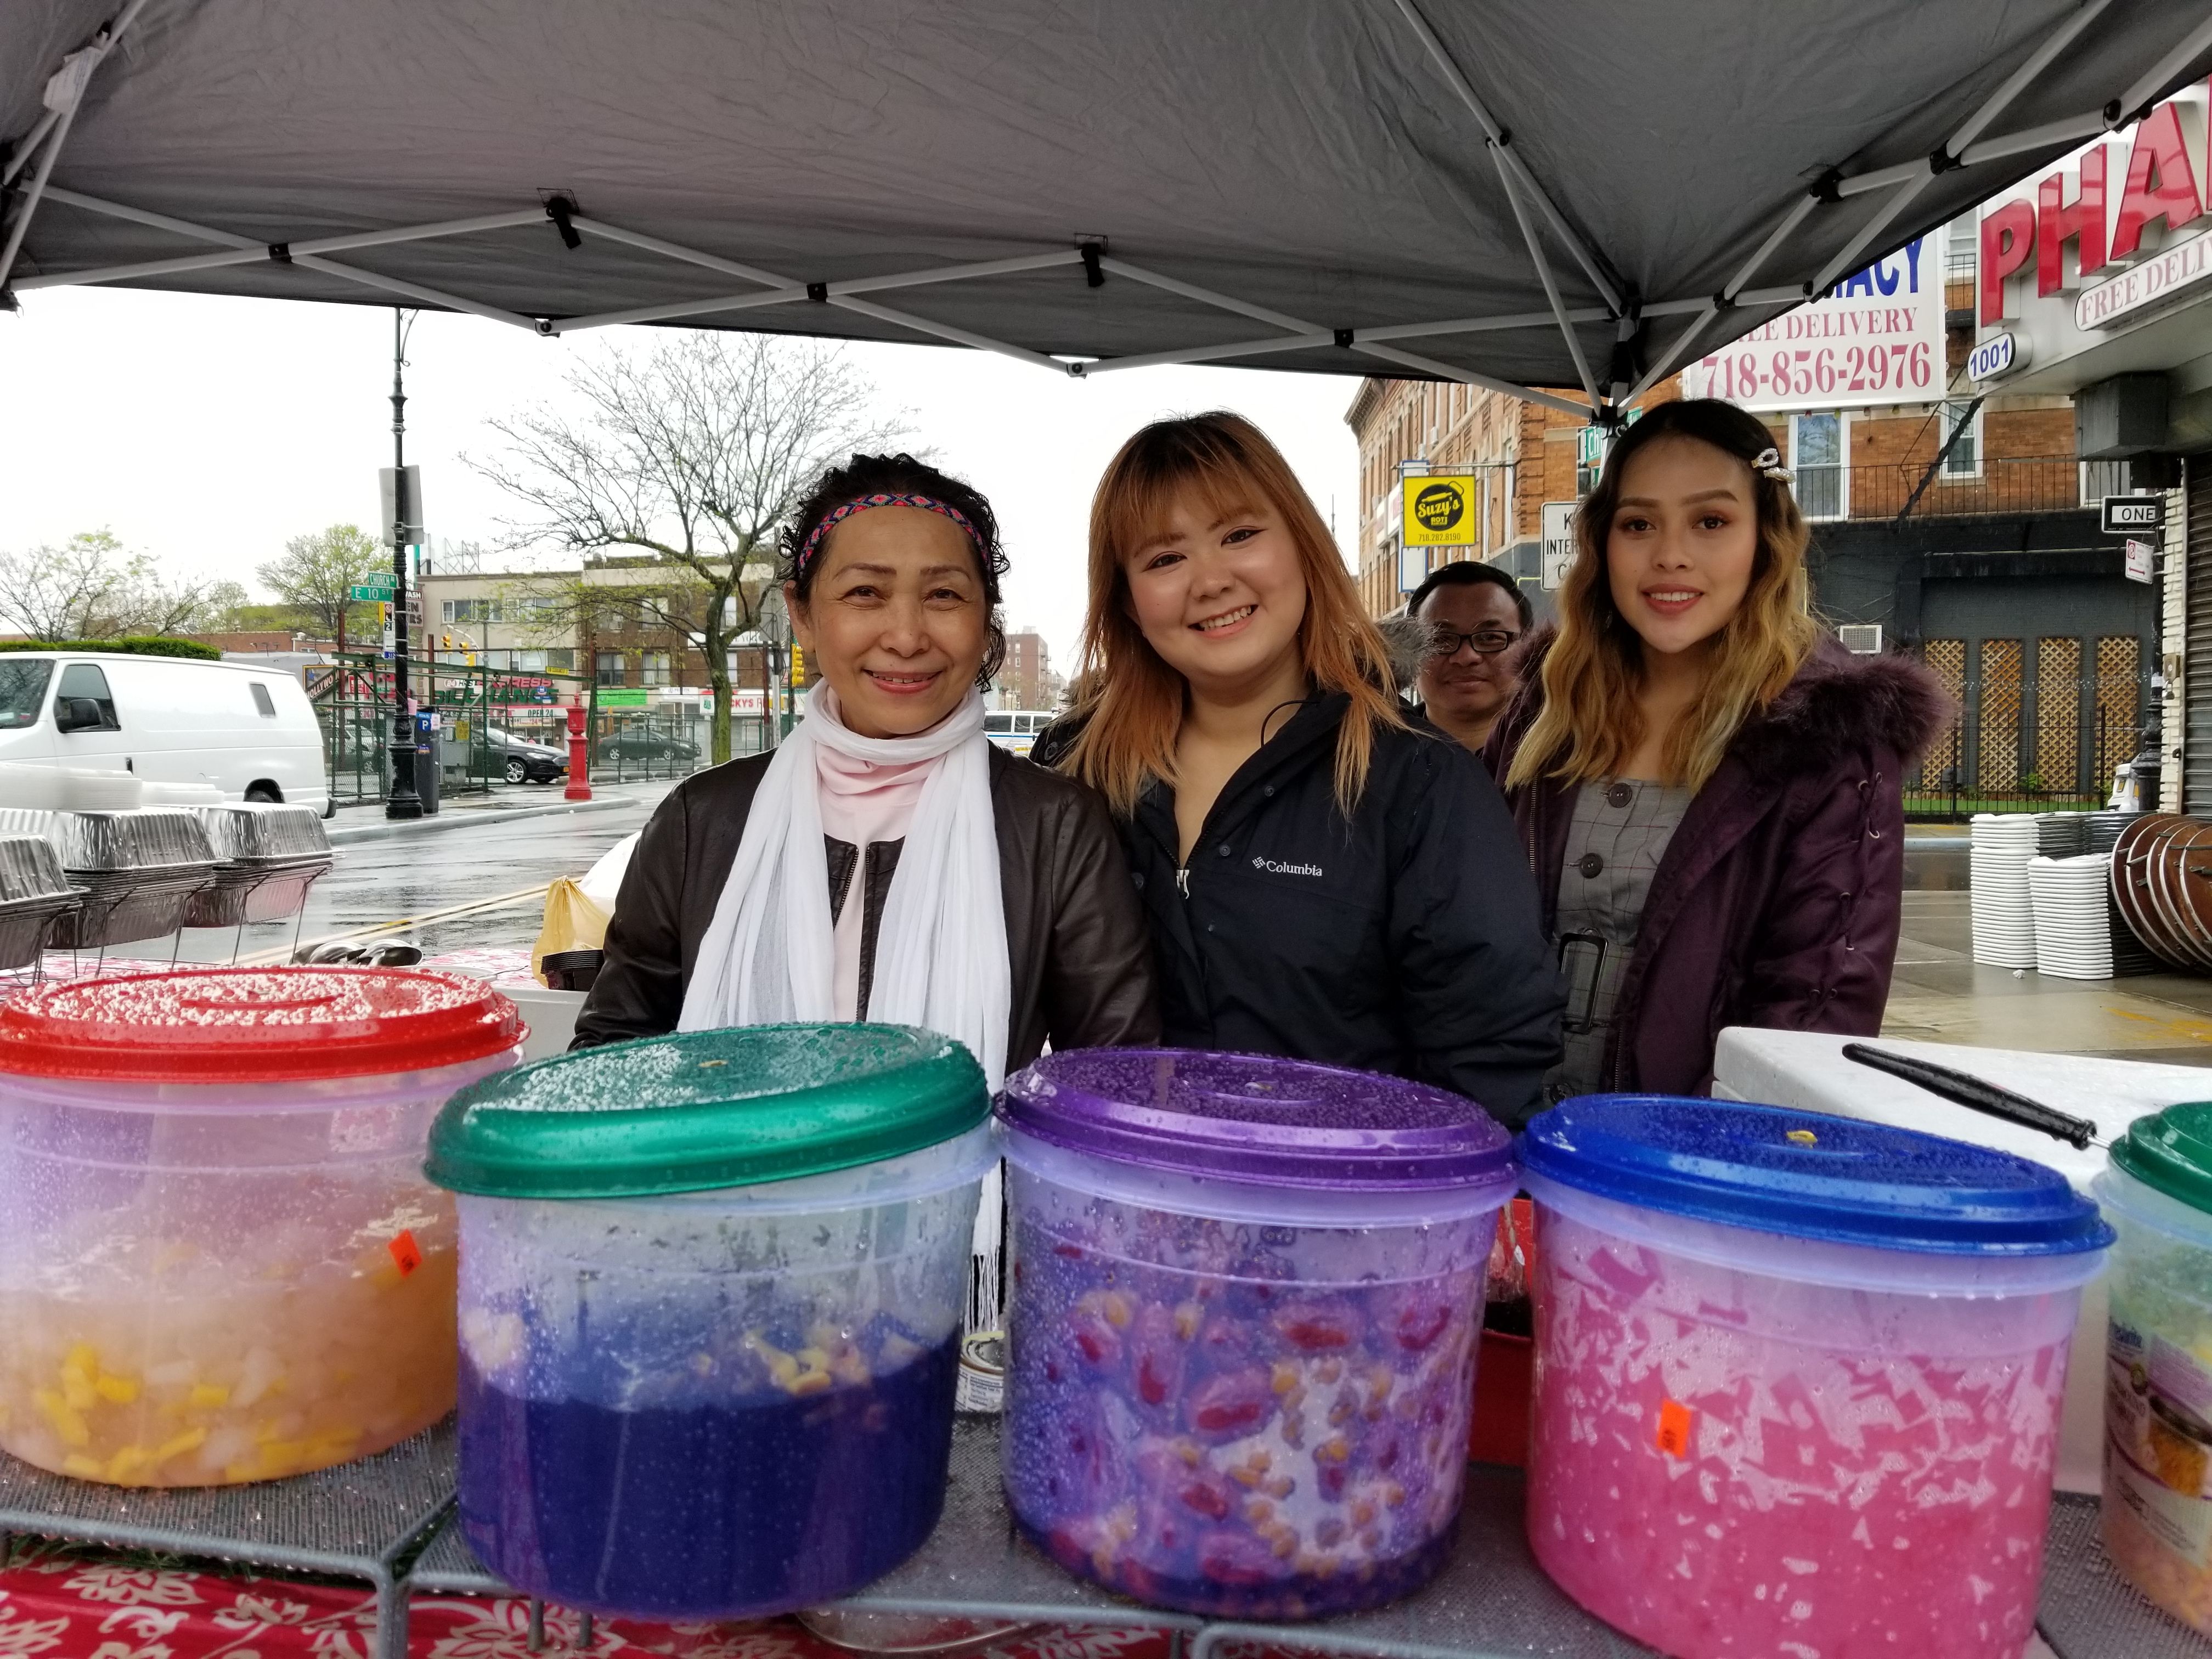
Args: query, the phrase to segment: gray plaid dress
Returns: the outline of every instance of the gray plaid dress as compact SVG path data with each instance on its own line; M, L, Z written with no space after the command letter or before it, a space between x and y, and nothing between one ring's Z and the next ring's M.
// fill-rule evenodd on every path
M1619 990L1632 955L1643 910L1665 852L1693 796L1690 789L1643 781L1608 779L1584 784L1578 792L1559 880L1556 925L1561 966L1569 987L1563 1059L1546 1078L1546 1099L1554 1101L1600 1090Z

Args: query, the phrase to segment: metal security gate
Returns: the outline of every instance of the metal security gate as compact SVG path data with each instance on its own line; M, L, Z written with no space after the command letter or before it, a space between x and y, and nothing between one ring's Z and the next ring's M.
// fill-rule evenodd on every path
M2212 812L2212 603L2198 603L2198 595L2212 596L2212 465L2194 457L2185 465L2185 592L2190 597L2185 610L2184 672L2183 811L2196 814Z

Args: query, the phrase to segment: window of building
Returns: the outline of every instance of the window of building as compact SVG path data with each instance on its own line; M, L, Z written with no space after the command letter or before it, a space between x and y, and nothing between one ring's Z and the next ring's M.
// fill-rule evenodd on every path
M499 671L507 671L510 667L510 652L504 650L488 650L480 653L481 665L488 668Z
M2081 483L2080 503L2085 507L2098 507L2106 495L2131 494L2129 462L2124 459L2085 460L2080 464Z
M1982 411L1972 401L1959 403L1946 403L1941 406L1941 441L1950 445L1944 457L1941 475L1947 478L1972 478L1982 476Z
M566 673L572 672L574 666L575 652L568 648L549 649L543 653L542 667L548 672Z
M545 650L521 650L514 653L515 668L520 672L537 673L544 672L548 666L548 653Z
M1848 510L1846 469L1844 463L1844 418L1837 412L1807 412L1792 418L1792 467L1796 474L1795 490L1802 513L1808 520L1842 518Z
M623 686L625 683L625 662L623 653L617 652L601 652L597 655L597 683L603 686Z
M665 686L672 684L670 653L664 652L648 652L641 654L641 684L647 686Z

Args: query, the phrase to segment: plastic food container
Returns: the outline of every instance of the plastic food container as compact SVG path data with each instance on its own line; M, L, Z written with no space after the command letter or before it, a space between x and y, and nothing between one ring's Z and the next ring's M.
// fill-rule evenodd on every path
M1267 1057L1121 1048L1051 1054L1009 1081L998 1110L1010 1184L1013 1259L1003 1475L1011 1509L1029 1537L1075 1574L1158 1605L1231 1617L1302 1619L1385 1602L1419 1587L1446 1559L1462 1495L1484 1275L1499 1211L1516 1188L1508 1135L1471 1101L1405 1081Z
M333 969L212 969L95 980L30 991L0 1005L0 1448L48 1470L126 1486L206 1486L294 1474L378 1451L436 1422L454 1401L455 1225L451 1200L421 1178L422 1152L434 1114L456 1087L512 1063L523 1027L508 1000L477 983L432 974Z
M2099 1272L2112 1231L2056 1171L2011 1155L1886 1126L1784 1109L1654 1097L1594 1096L1571 1100L1533 1120L1521 1139L1525 1182L1538 1206L1535 1376L1527 1528L1538 1562L1574 1600L1633 1638L1682 1659L1941 1654L1944 1659L2017 1659L2033 1632L2069 1346L2082 1285Z
M2138 1121L2116 1143L2095 1189L2118 1234L2110 1278L2106 1448L2102 1528L2107 1553L2122 1572L2163 1609L2199 1631L2212 1635L2212 1103L2176 1105Z
M762 1617L847 1595L906 1559L935 1528L944 1502L969 1252L981 1179L993 1161L984 1075L964 1048L933 1033L887 1025L761 1026L685 1034L582 1051L521 1068L457 1095L433 1130L429 1175L462 1194L460 1513L468 1542L494 1573L531 1593L593 1611L680 1619Z

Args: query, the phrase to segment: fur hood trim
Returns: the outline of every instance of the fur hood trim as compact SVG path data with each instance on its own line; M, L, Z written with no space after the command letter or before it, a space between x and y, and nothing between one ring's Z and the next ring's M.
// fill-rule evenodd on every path
M1729 749L1756 776L1779 777L1825 768L1842 754L1879 745L1896 753L1908 772L1957 716L1958 706L1932 673L1917 660L1903 654L1855 655L1826 635L1768 709L1746 724ZM1532 723L1542 701L1540 671L1557 634L1550 625L1531 633L1516 665L1523 686L1508 715L1516 737Z

